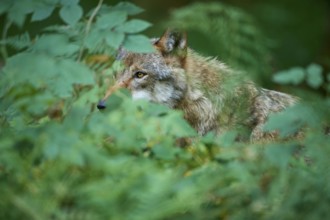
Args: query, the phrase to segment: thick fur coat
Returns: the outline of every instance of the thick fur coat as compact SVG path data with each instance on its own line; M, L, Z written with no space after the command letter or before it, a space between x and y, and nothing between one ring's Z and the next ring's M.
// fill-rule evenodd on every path
M241 132L243 137L248 137L253 140L268 139L273 137L275 133L265 133L262 128L266 120L270 113L280 111L296 102L296 98L286 94L257 87L254 83L244 78L243 75L232 70L224 64L216 59L210 58L205 58L187 47L186 37L185 34L168 30L158 39L151 40L155 49L154 53L141 54L137 53L131 53L124 50L120 51L118 57L125 65L125 70L117 76L116 84L110 88L98 107L103 108L106 99L117 89L123 87L127 88L131 91L133 99L145 99L152 102L163 104L171 108L182 110L185 118L190 124L200 135L204 135L208 132L213 131L218 134L230 129L235 129Z

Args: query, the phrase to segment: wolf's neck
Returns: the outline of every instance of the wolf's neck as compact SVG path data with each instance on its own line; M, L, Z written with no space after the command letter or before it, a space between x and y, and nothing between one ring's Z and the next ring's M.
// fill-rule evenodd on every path
M204 135L209 131L214 129L219 126L217 126L217 113L211 101L206 97L204 95L201 91L197 90L192 90L189 87L184 97L178 104L176 107L184 112L184 116L186 120L190 123L190 125L196 129L200 135Z
M215 58L211 57L205 57L200 55L194 51L190 49L188 49L185 65L185 69L187 73L193 75L198 76L202 76L201 80L206 80L206 79L214 81L222 75L225 74L232 72L232 70L227 66L226 65Z

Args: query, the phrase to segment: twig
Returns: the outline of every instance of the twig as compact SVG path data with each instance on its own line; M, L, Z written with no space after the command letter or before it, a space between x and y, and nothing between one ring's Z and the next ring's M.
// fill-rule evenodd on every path
M87 35L89 33L93 20L95 17L97 13L100 9L103 3L103 0L99 0L99 2L95 9L94 10L87 23L85 31L85 35Z
M99 0L98 4L91 15L88 21L87 21L84 37L83 42L84 40L88 34L90 30L92 23L94 19L101 7L103 3L103 0ZM83 46L81 46L78 58L78 61L80 61L83 53Z

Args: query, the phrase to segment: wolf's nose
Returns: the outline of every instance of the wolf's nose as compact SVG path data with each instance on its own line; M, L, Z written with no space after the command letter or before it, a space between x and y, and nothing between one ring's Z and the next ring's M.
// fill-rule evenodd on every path
M100 103L97 104L97 108L100 110L101 110L106 108L105 102L106 101L102 100L98 102Z

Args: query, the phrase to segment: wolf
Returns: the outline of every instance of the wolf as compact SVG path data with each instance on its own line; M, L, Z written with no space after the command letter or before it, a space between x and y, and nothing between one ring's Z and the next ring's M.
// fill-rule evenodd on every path
M98 109L104 109L107 98L120 87L130 89L133 99L144 99L148 101L165 105L171 108L183 111L184 117L189 123L201 136L209 132L220 134L228 130L235 129L241 133L240 139L249 139L253 141L272 138L276 137L276 132L264 132L263 128L268 116L272 113L281 111L297 102L297 98L287 94L258 87L241 73L230 68L225 64L215 58L204 57L188 47L186 33L169 29L159 38L150 39L156 52L150 53L134 53L121 49L117 56L124 64L125 70L117 75L115 84L109 88L102 100L97 105Z

